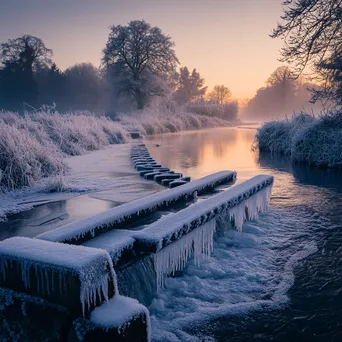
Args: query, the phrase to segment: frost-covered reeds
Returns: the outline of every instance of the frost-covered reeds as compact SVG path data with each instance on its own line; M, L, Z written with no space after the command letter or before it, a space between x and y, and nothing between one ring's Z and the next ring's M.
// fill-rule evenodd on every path
M56 112L52 112L48 109L26 114L22 116L12 112L0 111L0 192L31 185L36 181L44 177L52 177L51 187L57 189L61 187L61 181L59 176L64 174L69 170L64 160L65 156L81 155L89 151L97 150L109 144L117 144L127 142L128 131L138 131L143 135L148 135L214 127L230 125L227 121L217 118L187 113L178 108L166 108L165 106L121 115L118 122L104 116L97 116L85 111L73 112L63 114Z
M169 112L163 111L151 112L149 109L138 113L126 114L120 117L120 121L124 127L130 130L136 130L145 135L151 135L165 133L170 133L182 131L217 127L229 125L229 122L215 117L209 117L180 111L175 112L171 111Z
M208 103L197 102L193 103L189 103L185 106L185 110L190 113L197 114L213 118L215 117L230 121L237 121L238 106L237 102L232 102L223 104L213 103Z
M43 112L28 114L23 116L10 112L0 112L0 190L12 189L29 185L43 177L60 175L66 173L68 169L63 160L66 155L79 155L89 151L98 149L109 144L126 142L126 132L120 125L105 117L97 117L85 112L81 113L66 114Z
M317 117L304 113L296 114L290 119L267 122L257 131L255 146L259 151L264 152L279 153L290 157L295 162L304 162L310 165L325 167L342 168L342 112L332 112Z

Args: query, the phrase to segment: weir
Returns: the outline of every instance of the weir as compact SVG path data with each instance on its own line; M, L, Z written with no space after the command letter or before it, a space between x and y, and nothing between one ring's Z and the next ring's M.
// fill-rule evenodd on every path
M157 193L145 197L108 210L95 216L72 223L42 234L38 235L37 238L54 242L60 242L76 244L82 243L110 230L124 228L130 222L147 215L159 209L166 208L171 206L179 202L189 199L213 189L220 185L234 181L236 177L236 173L231 171L222 171L170 190Z
M166 285L166 277L175 275L184 268L191 257L197 264L202 254L209 257L212 251L217 219L241 232L244 221L258 219L258 214L267 211L274 177L261 175L222 191L213 191L220 185L231 185L237 176L234 171L224 171L190 182L190 178L170 176L178 173L158 165L152 158L144 144L136 144L132 149L131 158L137 168L146 168L140 176L156 173L152 178L170 189L122 205L84 220L69 224L38 236L34 239L16 237L0 242L0 319L8 322L6 331L0 333L0 339L7 333L16 334L15 329L25 322L27 334L34 335L42 315L48 315L56 322L54 327L49 323L39 329L38 336L58 334L60 341L148 341L150 337L149 313L144 305L149 305L154 296ZM169 212L148 225L134 225L158 210L175 207L178 203L191 200L191 204L175 212ZM209 191L211 196L196 202L197 196Z

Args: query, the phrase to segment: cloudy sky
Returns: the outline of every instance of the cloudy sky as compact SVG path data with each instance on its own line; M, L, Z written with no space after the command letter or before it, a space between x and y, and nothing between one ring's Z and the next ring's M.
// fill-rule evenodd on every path
M109 33L109 25L126 24L129 20L144 19L154 26L160 27L164 33L169 34L175 42L177 55L181 64L198 70L210 88L217 84L224 84L230 87L235 98L252 97L258 88L262 86L272 71L281 64L277 61L282 42L268 37L272 29L280 19L281 11L281 0L0 0L0 43L27 33L42 38L46 45L54 51L54 60L61 69L80 62L90 62L99 67L102 52Z

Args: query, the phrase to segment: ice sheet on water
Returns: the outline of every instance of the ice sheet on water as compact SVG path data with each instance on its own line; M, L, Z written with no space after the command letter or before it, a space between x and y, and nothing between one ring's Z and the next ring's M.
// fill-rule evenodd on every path
M66 225L45 233L39 235L38 238L45 240L59 242L64 242L83 237L90 232L93 236L96 234L96 230L122 222L133 215L146 210L154 210L161 206L185 196L190 196L211 184L212 185L218 184L225 180L228 181L233 179L236 177L236 173L231 171L222 171L179 187L154 194L119 206L89 218L72 223Z
M54 290L54 274L57 273L60 281L59 288L64 289L68 273L75 275L80 281L81 286L80 293L80 300L84 313L86 308L96 301L96 295L103 295L108 301L108 282L113 279L116 288L116 276L110 256L105 250L80 246L76 246L33 239L22 237L15 237L0 242L0 277L6 279L8 269L12 267L14 261L21 267L21 278L26 288L30 288L31 285L30 278L33 269L38 276L37 283L37 291L47 295ZM117 294L117 287L115 291Z

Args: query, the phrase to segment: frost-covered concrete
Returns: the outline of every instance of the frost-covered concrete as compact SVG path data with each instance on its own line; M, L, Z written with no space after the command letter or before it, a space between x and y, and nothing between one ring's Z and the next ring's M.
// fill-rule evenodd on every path
M76 246L20 237L15 237L0 242L0 286L10 288L17 291L39 296L57 304L64 305L79 314L80 312L84 315L91 309L112 297L117 292L116 275L114 271L111 259L106 250Z
M221 184L226 183L235 179L237 173L230 171L222 171L184 185L180 187L161 192L145 197L106 211L87 219L81 220L39 235L38 238L50 241L61 242L67 242L80 243L112 229L120 228L119 225L145 214L150 213L165 206L171 205L178 201L183 200L189 197L192 197L198 193L212 189Z
M226 212L230 212L235 224L237 230L241 231L243 222L246 217L246 209L247 207L248 218L252 219L256 218L259 211L265 211L269 203L273 181L273 176L259 175L249 180L237 185L206 200L195 204L192 206L173 214L168 215L135 234L134 237L140 243L142 248L155 252L170 244L211 219ZM253 203L250 199L253 195L256 200ZM186 186L184 186L175 189L182 189Z

